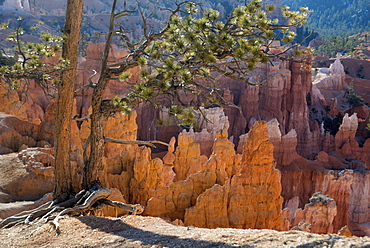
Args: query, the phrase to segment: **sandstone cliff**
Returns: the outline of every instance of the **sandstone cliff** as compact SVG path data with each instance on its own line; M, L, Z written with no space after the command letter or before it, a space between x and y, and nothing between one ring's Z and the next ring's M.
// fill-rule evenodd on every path
M286 228L282 216L282 203L280 177L280 172L275 169L273 154L273 146L268 139L267 123L263 122L257 122L252 128L248 134L241 159L240 172L231 176L223 186L216 185L202 193L197 199L195 206L186 210L185 217L185 225L190 225L214 228L219 226L224 227L247 228L270 228L280 230ZM233 159L229 158L224 157L225 161Z
M364 139L366 119L370 112L366 106L350 110L345 102L346 85L343 79L343 69L338 58L323 78L317 77L313 86L310 72L300 63L276 61L271 65L260 66L250 77L251 81L261 83L261 87L248 85L228 79L221 79L225 98L239 106L241 110L229 108L210 108L202 110L208 122L201 119L198 126L181 132L180 127L157 127L155 121L162 113L144 104L130 115L119 114L109 119L106 132L107 137L130 140L143 139L157 139L171 141L171 148L153 150L135 145L107 144L104 157L105 170L102 174L102 181L107 187L114 188L122 201L146 205L144 214L156 216L188 225L204 227L270 228L280 230L286 230L302 222L311 224L311 232L336 232L346 225L354 235L370 235L367 190L369 186L370 141ZM53 142L53 121L55 113L55 102L42 95L36 84L30 84L31 96L21 104L18 95L0 88L3 104L0 131L0 144L2 153L18 152L27 172L42 176L49 182L52 177L52 153L32 155L34 151L25 149L32 146L51 146ZM79 187L83 164L81 147L89 132L88 123L73 123L72 162L75 169L75 188ZM99 73L99 57L102 45L90 43L87 57L80 62L79 86L87 83L93 69ZM76 96L75 113L83 117L89 114L91 90L85 89ZM328 132L325 118L332 120L339 112L344 116L335 136ZM128 93L127 85L113 80L106 97ZM310 199L315 192L321 192L334 200L314 205ZM125 55L126 51L112 46L110 59L115 60ZM2 199L13 200L15 193L0 192ZM114 215L114 210L105 210L107 214ZM131 72L136 76L136 68Z

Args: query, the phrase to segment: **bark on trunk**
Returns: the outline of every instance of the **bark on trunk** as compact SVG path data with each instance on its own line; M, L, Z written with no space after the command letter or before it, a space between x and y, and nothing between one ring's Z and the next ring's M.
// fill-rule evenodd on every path
M89 187L92 182L99 181L99 176L103 169L104 143L105 145L104 136L104 132L106 123L109 116L112 112L110 107L114 107L108 102L104 102L103 97L110 78L108 62L109 52L114 32L115 11L117 0L113 0L109 30L102 60L102 65L100 77L93 92L92 101L91 127L89 141L88 140L90 149L84 149L84 154L89 152L89 156L84 155L84 158L88 158L85 162L83 182L82 183L82 188ZM104 106L108 104L107 108Z
M89 151L85 150L84 152L89 152L88 160L85 161L84 174L82 188L90 187L90 184L96 181L100 181L99 178L100 173L104 170L103 165L104 147L105 143L104 138L104 132L107 120L110 112L103 108L103 95L105 91L106 87L108 83L108 79L103 76L100 81L97 85L93 92L92 103L92 107L90 136L88 141L90 147Z
M103 166L104 146L105 142L104 141L104 132L105 126L107 119L104 115L100 110L100 106L101 102L97 102L97 99L93 99L92 102L91 127L91 131L89 139L90 148L89 153L89 160L85 162L83 182L82 188L86 188L93 182L97 180L99 181L99 172L103 171Z
M68 0L67 5L64 30L64 34L67 38L63 44L63 50L62 57L65 59L70 61L70 67L62 74L61 81L58 86L57 109L55 123L55 184L53 198L59 201L64 201L73 193L71 168L70 159L70 147L71 125L71 120L73 107L74 87L76 79L76 74L78 54L78 48L82 18L83 4L84 0Z

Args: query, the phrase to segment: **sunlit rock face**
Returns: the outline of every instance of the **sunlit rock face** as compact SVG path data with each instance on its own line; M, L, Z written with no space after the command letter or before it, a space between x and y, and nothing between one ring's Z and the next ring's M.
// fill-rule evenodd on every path
M196 144L189 135L180 134L178 140L179 140L174 163L175 181L167 186L163 187L158 187L153 193L152 197L148 202L145 210L145 214L167 218L172 220L179 219L183 221L186 209L194 205L197 198L202 192L208 188L210 188L216 183L217 177L214 166L210 166L207 162L207 157L203 156L200 156L200 149L199 144ZM187 153L190 156L186 156Z
M333 233L333 222L334 218L337 214L337 209L336 202L332 198L327 195L323 195L321 192L317 192L309 199L309 203L305 205L304 209L299 209L295 212L295 216L293 220L293 225L298 225L299 222L304 221L311 224L311 232L323 234L324 233Z
M284 222L281 213L283 199L280 195L281 190L280 177L280 172L275 169L273 154L273 146L268 139L267 126L266 122L257 122L250 131L245 145L241 160L240 169L240 173L231 177L231 179L227 179L224 186L216 185L209 189L199 196L195 206L186 210L185 219L184 224L215 228L219 225L224 227L247 228L263 228L282 229Z
M29 122L21 120L15 116L0 113L0 153L2 154L21 151L25 147L38 146L36 145L42 146L49 143L40 141L38 135L40 130L39 126Z
M273 146L268 139L267 122L257 122L250 131L245 143L243 154L236 154L232 144L227 138L227 129L219 130L213 148L213 153L207 161L192 163L187 162L189 170L194 172L187 171L188 177L182 170L178 170L174 167L176 173L179 172L182 176L175 182L166 187L159 187L153 192L153 196L148 203L144 214L159 216L173 220L177 219L184 220L185 225L214 228L218 227L259 228L286 229L288 226L282 217L282 203L280 177L280 173L275 167L273 155ZM189 136L180 142L177 151L183 146L187 147L193 142ZM199 147L195 146L193 152L199 152ZM182 134L178 139L182 139ZM186 149L187 154L190 150Z
M320 68L315 69L314 76L313 85L318 88L322 89L333 90L344 90L346 89L345 78L344 66L342 64L340 60L340 54L338 54L336 60L331 64L329 68Z
M27 120L27 116L26 111L29 109L19 100L21 100L18 95L17 92L10 90L7 86L6 88L6 83L1 80L0 91L0 112L7 114L16 116L21 119L23 120Z

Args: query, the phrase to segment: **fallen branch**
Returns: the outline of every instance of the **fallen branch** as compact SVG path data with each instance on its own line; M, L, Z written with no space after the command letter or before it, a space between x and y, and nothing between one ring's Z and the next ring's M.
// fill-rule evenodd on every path
M76 195L65 201L57 203L55 201L51 201L44 204L33 210L25 211L7 218L0 222L0 228L6 228L21 224L32 225L44 221L46 222L51 221L50 223L54 225L55 230L59 233L59 219L64 215L76 215L85 214L92 211L93 212L105 204L130 211L134 214L139 214L143 212L144 208L138 204L135 205L122 203L123 202L113 201L107 199L110 195L110 190L106 188L100 188L100 186L95 185L90 188L82 190Z
M131 212L135 215L137 214L141 214L144 210L144 209L141 205L137 204L134 205L122 203L123 202L113 201L112 201L108 199L103 199L101 202L107 205L120 208L127 210Z
M90 115L86 117L80 118L79 119L78 115L74 115L76 116L72 117L73 120L78 121L85 121L90 120Z
M110 138L104 137L105 142L113 143L124 144L128 145L129 144L146 145L150 146L151 147L155 148L157 147L153 144L161 144L166 146L171 147L171 145L167 143L160 141L148 141L130 140L122 140Z

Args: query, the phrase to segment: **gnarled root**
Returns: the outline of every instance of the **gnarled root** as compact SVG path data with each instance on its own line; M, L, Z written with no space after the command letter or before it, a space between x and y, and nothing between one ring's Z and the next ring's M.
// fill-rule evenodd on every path
M28 224L28 225L37 223L42 220L49 221L54 225L56 231L59 233L59 225L58 220L64 215L79 215L88 213L100 207L104 204L127 210L135 214L141 214L144 210L143 206L137 204L135 205L127 204L116 201L112 201L107 199L110 195L110 190L106 188L92 188L83 190L73 197L65 201L57 203L54 201L48 202L33 210L23 212L7 218L0 222L0 228L5 228L20 224Z

